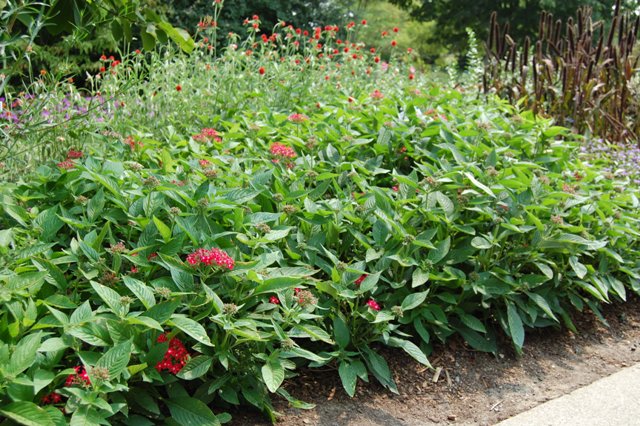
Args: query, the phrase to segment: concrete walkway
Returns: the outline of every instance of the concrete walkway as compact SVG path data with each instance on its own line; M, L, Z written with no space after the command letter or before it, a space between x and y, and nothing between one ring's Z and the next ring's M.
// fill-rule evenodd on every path
M607 426L640 426L640 363L611 375L584 387L576 390L571 393L545 403L525 412L499 423L499 426Z

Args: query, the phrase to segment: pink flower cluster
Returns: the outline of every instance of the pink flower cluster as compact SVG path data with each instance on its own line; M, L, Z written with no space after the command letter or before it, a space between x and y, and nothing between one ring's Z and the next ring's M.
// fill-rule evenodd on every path
M77 372L68 376L65 382L65 386L69 386L78 385L87 386L91 384L91 382L85 369L81 366L77 366L73 369Z
M381 310L381 306L373 299L369 299L366 303L366 305L375 311L379 311Z
M214 141L219 143L223 141L219 134L215 129L211 128L203 128L200 133L193 136L194 140L202 143Z
M67 160L60 162L57 163L57 166L62 169L69 170L74 168L75 167L75 163L71 160L68 160L67 158Z
M384 98L384 94L383 94L377 89L375 89L371 94L370 96L374 99L379 100Z
M186 260L190 265L195 266L202 264L207 266L216 265L231 270L235 267L235 261L227 253L219 249L215 248L209 250L202 248L200 248L188 255Z
M297 113L293 113L288 116L288 120L294 123L298 124L304 122L308 120L308 118L305 114Z
M174 337L169 342L169 347L166 352L162 361L158 362L155 367L158 372L165 370L173 374L179 373L189 359L189 354L181 340ZM158 337L157 342L162 343L168 341L165 332Z
M292 148L281 143L273 143L270 148L270 153L275 157L287 158L291 159L296 157L296 153Z

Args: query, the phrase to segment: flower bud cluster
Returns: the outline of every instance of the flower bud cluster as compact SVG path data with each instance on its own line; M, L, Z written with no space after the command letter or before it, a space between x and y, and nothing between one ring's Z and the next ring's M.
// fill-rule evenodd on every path
M187 261L190 265L195 266L202 264L208 266L215 265L231 270L235 267L235 261L227 253L219 249L215 248L209 250L202 248L200 248L187 256Z
M173 374L178 374L187 362L190 356L181 340L174 337L169 342L169 347L166 352L162 361L158 362L155 367L158 372L167 371ZM167 341L167 335L164 333L159 336L157 340L159 343L163 343Z

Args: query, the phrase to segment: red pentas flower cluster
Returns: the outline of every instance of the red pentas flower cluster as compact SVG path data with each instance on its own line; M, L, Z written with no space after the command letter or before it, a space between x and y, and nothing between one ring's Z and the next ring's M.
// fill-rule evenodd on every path
M223 141L219 133L215 129L211 128L203 128L200 133L193 136L194 140L202 143L214 141L219 143Z
M188 255L186 261L193 266L204 265L209 266L213 265L225 268L231 270L235 267L235 261L227 253L217 248L213 248L209 250L202 248L200 248Z
M294 149L281 143L275 142L270 147L270 152L272 156L272 162L278 163L282 160L288 168L292 168L293 164L290 160L297 156Z
M49 405L58 404L62 402L62 395L59 394L55 392L54 392L47 394L42 397L41 400L42 405Z
M308 118L305 114L299 113L293 113L288 116L288 120L294 123L298 124L304 122L308 120Z
M169 347L166 352L162 361L158 362L155 367L158 372L167 371L173 374L178 374L187 362L190 356L181 340L174 337L169 342ZM167 341L167 335L164 333L158 337L157 342L162 343Z
M64 161L57 163L57 166L63 169L67 170L71 169L75 167L75 163L73 161L74 159L78 159L83 157L83 152L78 150L70 149L67 153L66 158Z
M366 305L375 311L379 311L381 310L381 306L373 299L369 299L366 303Z
M80 366L74 367L75 373L68 376L65 382L65 386L75 386L73 385L90 386L91 382L86 371L84 367Z

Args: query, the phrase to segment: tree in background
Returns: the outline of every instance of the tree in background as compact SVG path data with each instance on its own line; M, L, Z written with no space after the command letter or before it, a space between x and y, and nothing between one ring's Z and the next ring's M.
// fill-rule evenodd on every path
M223 29L219 37L223 37L229 32L233 32L243 35L246 29L242 24L245 19L257 14L260 18L262 31L269 32L279 21L283 21L294 26L308 28L312 26L334 24L341 25L348 16L348 2L343 0L325 0L319 1L297 0L258 0L236 1L226 0L216 24ZM212 0L164 0L167 10L167 16L174 25L193 31L202 18L213 14Z
M151 49L158 42L172 41L185 51L192 51L194 44L188 33L171 25L163 16L162 5L159 0L105 0L101 1L79 0L0 0L0 73L10 77L0 80L0 93L9 82L18 83L21 75L32 81L39 70L61 77L78 76L82 78L85 72L94 72L98 66L98 57L102 54L113 52L118 49L126 50L144 46Z
M389 0L390 2L410 11L411 15L419 21L436 21L436 30L432 34L431 40L442 44L457 52L461 53L465 50L467 42L466 27L471 28L478 36L480 40L485 40L488 35L489 27L489 20L491 12L496 11L500 20L509 22L511 36L522 40L526 35L533 36L537 33L540 13L545 10L551 13L557 18L565 20L569 17L575 15L577 8L581 6L591 6L594 10L594 19L611 16L615 0L458 0ZM637 0L625 0L623 3L628 10L637 9Z

